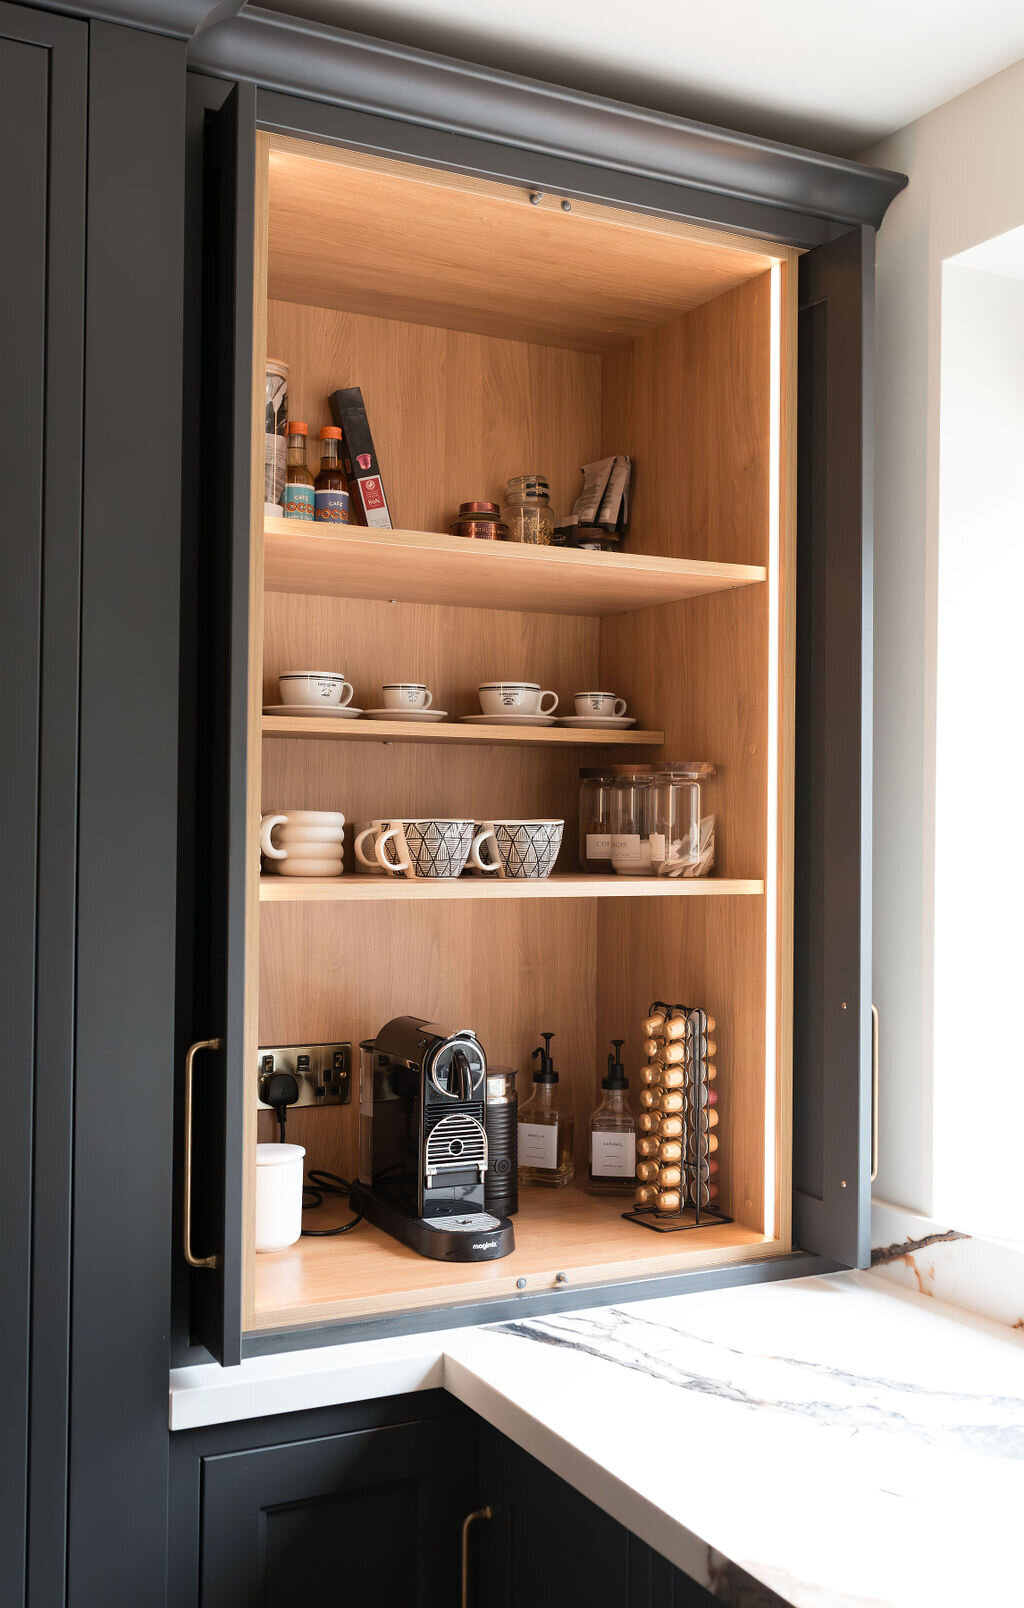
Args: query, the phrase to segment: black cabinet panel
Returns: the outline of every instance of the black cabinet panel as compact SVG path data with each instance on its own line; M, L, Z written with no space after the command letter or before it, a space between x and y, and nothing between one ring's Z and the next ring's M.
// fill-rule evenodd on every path
M462 1519L474 1506L476 1486L476 1427L470 1416L459 1414L205 1457L202 1464L200 1608L281 1608L341 1600L367 1604L401 1604L403 1608L451 1608L458 1599Z
M0 831L6 849L0 948L0 1026L5 1058L5 1162L0 1174L0 1220L4 1225L0 1354L4 1385L0 1415L0 1556L10 1601L57 1602L63 1597L68 1383L71 1113L72 1109L77 758L85 179L86 25L0 3L0 147L4 152L2 191L7 247L0 262L0 483L3 489L1 620L6 698Z
M871 362L873 331L873 231L855 230L801 258L799 332L796 754L794 944L794 1238L800 1246L851 1267L869 1262L870 1039L872 466Z

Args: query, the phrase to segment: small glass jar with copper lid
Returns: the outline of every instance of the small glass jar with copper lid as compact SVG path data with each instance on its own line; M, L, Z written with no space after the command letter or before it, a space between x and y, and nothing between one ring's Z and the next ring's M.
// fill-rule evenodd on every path
M499 504L488 501L469 501L461 503L458 515L450 526L450 535L481 540L507 540L509 536L508 527L502 520Z

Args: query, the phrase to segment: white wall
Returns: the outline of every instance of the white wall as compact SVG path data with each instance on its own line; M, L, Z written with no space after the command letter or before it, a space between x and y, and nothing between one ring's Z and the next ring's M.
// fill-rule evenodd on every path
M1024 224L1024 64L1020 62L863 153L863 160L910 174L910 186L893 202L879 234L877 256L875 613L874 998L880 1010L880 1165L875 1194L930 1215L935 1207L933 1149L935 896L936 702L939 548L941 317L943 260ZM965 776L968 795L986 809L991 799L984 751ZM1002 844L983 842L976 874L999 874L1000 856L1017 846L1005 838ZM985 1000L979 1000L978 1085L983 1090L992 1047L985 1037ZM1011 712L1004 729L1007 744L1022 740ZM992 1102L991 1121L1000 1122L998 1102Z

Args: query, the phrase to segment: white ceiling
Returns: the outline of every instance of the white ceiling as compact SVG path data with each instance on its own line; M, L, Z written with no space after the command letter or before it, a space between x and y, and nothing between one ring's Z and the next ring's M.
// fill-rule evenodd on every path
M793 143L850 155L1024 56L1024 5L1021 0L726 0L716 5L685 0L471 0L261 0L274 9L542 79Z

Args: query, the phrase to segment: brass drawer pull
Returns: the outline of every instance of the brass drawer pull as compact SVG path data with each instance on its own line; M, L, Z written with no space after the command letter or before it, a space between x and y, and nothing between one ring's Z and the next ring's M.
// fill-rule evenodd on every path
M493 1518L492 1508L488 1505L468 1514L463 1521L462 1528L461 1563L461 1608L469 1608L469 1533L471 1525L477 1520Z
M219 1265L219 1257L215 1254L205 1257L197 1257L193 1254L191 1244L192 1149L193 1068L196 1056L203 1050L219 1050L223 1048L223 1041L217 1038L194 1042L187 1052L185 1066L185 1169L184 1192L184 1252L188 1265L195 1268L213 1268Z
M879 1166L879 1014L877 1006L873 1002L871 1006L872 1026L872 1111L871 1134L871 1164L870 1179L872 1183L876 1180Z

